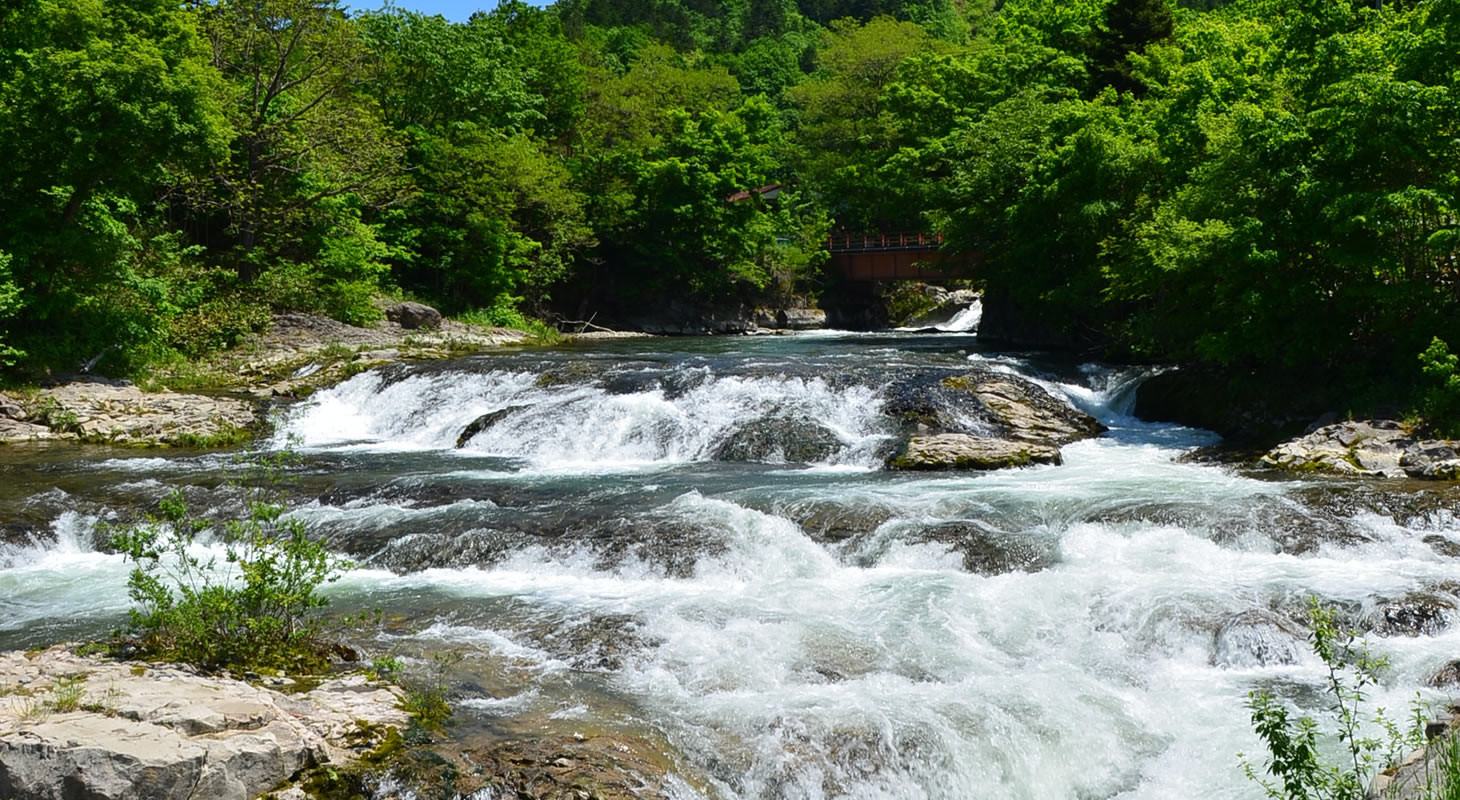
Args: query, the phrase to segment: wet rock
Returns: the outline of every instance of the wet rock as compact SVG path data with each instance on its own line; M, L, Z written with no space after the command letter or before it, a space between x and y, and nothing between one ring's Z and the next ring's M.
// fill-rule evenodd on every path
M1252 610L1237 614L1224 621L1215 634L1213 664L1218 666L1245 667L1283 665L1298 663L1306 647L1304 634L1288 620L1266 611Z
M589 361L571 361L541 372L535 381L536 386L545 387L560 385L578 385L595 383L603 376L604 365Z
M683 796L682 785L694 786L698 781L686 781L667 743L628 732L591 730L587 733L531 735L478 746L469 744L409 752L368 796L435 797L487 797L520 800L668 800Z
M902 453L887 461L887 468L895 470L988 470L1039 464L1062 464L1062 457L1056 447L1028 442L957 434L938 434L929 436L911 436Z
M795 522L811 539L820 543L834 543L873 531L893 516L891 511L884 508L851 506L828 502L818 502L794 505L778 512Z
M489 567L498 564L511 554L537 541L532 536L516 531L490 530L473 530L456 535L433 533L414 533L392 538L383 548L363 558L366 563L400 573L408 573L437 568Z
M974 370L942 377L922 375L899 379L886 387L883 409L911 438L888 463L891 469L973 468L988 469L1032 463L1059 463L1057 446L1097 435L1105 429L1092 417L1049 395L1044 389L1027 380L987 370ZM954 433L965 438L950 438Z
M1398 599L1381 603L1365 621L1365 627L1381 636L1409 636L1434 635L1448 628L1456 618L1456 603L1451 599L1430 593L1414 593Z
M1025 534L1015 534L968 522L948 522L921 529L909 538L915 542L935 542L947 545L963 555L963 566L968 572L990 576L1019 571L1034 572L1047 568L1058 561L1056 543Z
M1427 682L1430 686L1437 688L1444 688L1456 686L1460 686L1460 660L1452 660L1439 669Z
M1422 542L1430 546L1437 554L1451 558L1460 558L1460 543L1438 534L1431 534L1423 537Z
M587 620L574 622L546 635L543 640L545 645L554 656L572 664L575 668L598 671L616 671L622 668L624 660L629 655L658 644L641 633L642 620L632 615L620 614L593 615Z
M514 405L483 414L478 417L466 426L459 435L455 445L456 449L462 449L476 436L494 426L510 415L528 407L524 405Z
M732 462L765 462L783 459L788 462L811 463L824 461L836 453L842 444L840 439L834 432L807 416L776 415L757 419L743 425L717 446L712 455L714 460Z
M570 527L563 535L565 546L571 547L586 541L598 555L596 568L608 570L631 561L653 566L669 577L686 579L694 576L696 566L701 558L721 556L728 550L723 532L711 526L672 516L647 515L638 517L590 521Z
M328 681L308 693L288 695L234 680L199 676L189 669L164 665L135 665L76 656L60 647L37 654L7 653L0 656L0 686L24 685L34 703L0 703L0 796L17 800L123 799L194 800L246 800L273 789L303 769L322 764L343 765L352 758L362 726L405 726L407 719L394 692L372 686L359 675ZM67 687L82 694L74 710L27 713L30 708L42 709Z
M403 328L408 330L425 329L436 329L440 327L443 320L442 314L434 308L417 302L405 302L389 307L384 311L387 319L398 324Z

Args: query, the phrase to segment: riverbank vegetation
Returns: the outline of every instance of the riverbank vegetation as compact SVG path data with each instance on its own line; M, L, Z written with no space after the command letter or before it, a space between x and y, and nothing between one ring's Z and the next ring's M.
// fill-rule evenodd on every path
M479 320L582 319L669 302L720 304L815 294L823 285L828 229L942 230L951 245L983 255L976 278L1089 353L1209 365L1235 382L1315 387L1355 404L1397 402L1452 430L1456 391L1446 357L1459 338L1460 2L1122 0L955 2L947 0L751 0L729 3L563 0L545 9L508 1L459 24L397 8L353 12L334 0L168 3L151 0L23 0L0 9L0 337L11 374L91 366L114 376L232 345L279 309L310 310L359 324L379 317L378 295L414 296Z

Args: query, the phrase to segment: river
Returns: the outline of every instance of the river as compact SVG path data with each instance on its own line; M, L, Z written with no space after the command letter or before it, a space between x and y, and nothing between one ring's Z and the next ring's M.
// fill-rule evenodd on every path
M1460 542L1460 525L1436 496L1333 480L1284 478L1179 457L1217 439L1207 432L1135 420L1128 412L1139 372L980 349L970 334L821 332L789 336L619 340L504 352L361 374L288 410L270 446L297 449L292 512L360 566L327 590L339 610L382 609L387 622L370 632L367 649L415 658L444 649L465 655L451 674L461 724L502 731L608 725L654 732L696 777L674 789L685 798L1261 798L1261 789L1243 779L1236 754L1259 749L1244 704L1249 691L1265 688L1309 714L1323 710L1322 671L1293 622L1313 595L1375 631L1370 641L1393 665L1373 699L1391 711L1405 709L1437 669L1460 653L1460 630L1440 625L1412 637L1375 623L1393 603L1455 591L1456 562L1436 544ZM238 497L223 481L238 470L229 455L70 448L16 448L0 454L6 516L0 546L0 648L29 647L111 631L126 615L125 564L94 546L96 523L183 486L200 507L226 510ZM963 368L975 361L1026 376L1102 420L1109 433L1064 447L1063 466L962 474L895 474L879 468L890 434L880 391L890 375ZM726 441L769 416L813 420L836 436L813 463L786 462L784 448L727 461ZM461 429L482 414L516 407L458 450Z

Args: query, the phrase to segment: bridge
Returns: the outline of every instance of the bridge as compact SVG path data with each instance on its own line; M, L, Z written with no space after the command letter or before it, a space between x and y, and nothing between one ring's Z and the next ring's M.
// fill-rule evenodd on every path
M967 254L947 253L941 249L944 242L942 233L912 232L889 232L855 233L838 232L830 235L827 243L830 254L830 272L847 282L862 282L912 280L938 280L957 277L961 267L967 266L971 260Z

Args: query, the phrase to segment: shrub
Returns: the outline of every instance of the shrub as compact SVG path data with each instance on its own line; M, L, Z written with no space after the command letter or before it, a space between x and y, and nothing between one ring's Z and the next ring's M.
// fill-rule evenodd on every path
M1337 730L1337 737L1346 752L1340 764L1325 763L1320 751L1318 722L1306 716L1293 720L1288 709L1268 692L1253 692L1249 697L1252 725L1268 750L1264 776L1240 753L1244 774L1261 785L1272 800L1364 800L1371 778L1407 750L1424 745L1424 706L1416 700L1411 727L1403 729L1376 709L1371 720L1384 731L1384 738L1363 735L1365 690L1378 683L1380 673L1388 666L1384 659L1373 657L1352 631L1341 630L1332 611L1322 607L1316 600L1310 600L1310 645L1328 669L1325 685ZM1452 795L1425 794L1425 798L1447 798Z
M251 473L259 482L246 493L243 518L217 524L193 514L180 490L163 499L159 513L134 526L112 531L112 545L135 565L129 579L129 593L135 605L130 614L130 627L148 655L207 667L306 669L318 667L324 660L316 611L328 602L318 591L322 584L335 580L350 564L328 553L323 544L310 538L300 521L286 517L279 480L289 454L252 457Z
M1448 343L1435 336L1426 350L1419 355L1423 373L1429 381L1421 402L1421 412L1427 424L1441 434L1452 437L1460 436L1460 368L1460 358L1450 352Z

